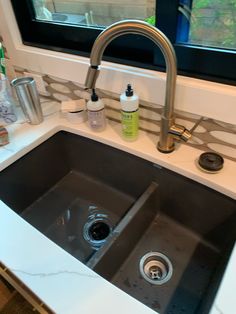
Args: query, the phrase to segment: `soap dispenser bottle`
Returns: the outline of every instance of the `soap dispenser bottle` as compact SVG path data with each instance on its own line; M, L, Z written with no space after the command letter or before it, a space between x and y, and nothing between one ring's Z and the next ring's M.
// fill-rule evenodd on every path
M91 100L87 102L88 121L89 123L90 128L95 131L101 131L105 129L106 125L105 111L105 107L103 101L100 99L98 97L95 91L95 89L93 89L91 97Z
M121 110L121 114L122 134L123 138L128 141L132 141L136 140L138 136L139 116L139 97L135 94L134 93L131 84L128 84L125 93L124 93L120 96Z

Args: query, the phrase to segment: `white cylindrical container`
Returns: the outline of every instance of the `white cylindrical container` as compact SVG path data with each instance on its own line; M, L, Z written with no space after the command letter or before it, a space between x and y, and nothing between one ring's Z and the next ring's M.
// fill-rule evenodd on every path
M139 97L135 94L134 93L132 88L130 84L127 85L127 90L120 97L121 109L122 107L121 113L122 135L124 139L128 141L132 141L136 140L138 136L139 118Z
M66 117L68 121L74 124L79 124L85 122L87 120L86 113L84 110L83 111L73 112L68 112L66 113Z
M79 100L75 100L63 101L61 104L61 111L64 117L66 117L68 121L74 124L77 124L85 122L87 120L87 116L85 108L86 103L84 99L77 99Z
M88 120L90 128L95 131L101 131L105 129L106 125L105 111L105 107L103 101L100 99L98 97L94 89L91 98L91 100L87 102L87 106Z

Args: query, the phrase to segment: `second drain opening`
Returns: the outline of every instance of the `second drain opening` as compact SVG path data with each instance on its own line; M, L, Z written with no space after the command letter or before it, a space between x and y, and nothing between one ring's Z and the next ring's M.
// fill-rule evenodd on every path
M151 252L146 254L141 258L139 266L140 272L140 273L145 280L152 284L157 285L161 285L167 282L171 277L173 272L173 268L171 263L169 259L164 254L157 252Z

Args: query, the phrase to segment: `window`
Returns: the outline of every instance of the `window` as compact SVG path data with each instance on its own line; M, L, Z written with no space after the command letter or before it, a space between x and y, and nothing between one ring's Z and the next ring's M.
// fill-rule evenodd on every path
M45 1L41 0L32 0L32 2L35 12L36 19L67 24L101 28L101 29L113 23L126 19L152 20L150 19L155 16L155 0L137 0L134 7L134 0L101 0L97 2L93 0L89 0L85 1L77 0L66 1L58 0Z
M175 47L178 63L178 73L181 74L236 85L236 72L234 68L236 57L236 0L125 0L101 0L97 2L90 0L72 0L68 1L58 0L11 0L22 36L24 44L30 45L87 56L89 56L93 43L98 34L109 24L124 19L139 19L144 20L151 24L155 25L167 35ZM141 67L160 70L164 68L164 60L159 50L148 39L135 35L121 36L108 46L105 52L105 60L128 64Z
M199 45L207 47L230 49L236 49L236 1L232 0L228 1L223 0L193 0L192 5L192 10L190 11L188 5L184 4L178 9L182 14L183 18L189 23L189 32L186 38L182 38L183 42L187 42L194 45ZM180 27L180 36L178 33L179 41L181 41L181 32L183 28Z
M227 83L227 79L235 86L236 74L234 68L236 57L236 41L231 41L231 45L226 49L226 42L230 40L230 36L235 38L236 30L236 19L233 17L236 13L236 0L188 0L174 1L168 0L166 1L159 1L159 6L157 3L157 25L171 40L175 47L178 60L178 66L182 71L183 74L208 79L215 81L221 81ZM173 2L177 3L174 8Z

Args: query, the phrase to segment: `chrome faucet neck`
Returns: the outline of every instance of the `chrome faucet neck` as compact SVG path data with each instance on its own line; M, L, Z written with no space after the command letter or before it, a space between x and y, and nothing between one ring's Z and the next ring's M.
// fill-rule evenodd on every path
M162 117L160 140L159 138L158 149L162 152L170 152L174 150L174 142L173 137L169 132L169 131L174 123L174 119L173 115L174 111L174 103L176 82L177 70L177 65L175 52L173 47L168 38L158 29L145 22L137 20L127 20L119 22L113 24L107 28L98 36L93 45L90 57L90 67L88 71L85 86L89 89L95 88L96 81L99 74L99 69L104 51L110 42L112 42L117 37L128 34L136 34L145 36L154 42L161 50L165 60L167 77L166 78L166 85L165 100Z

